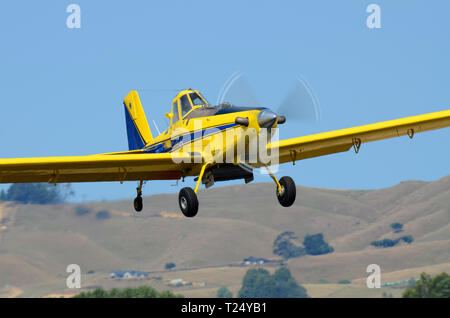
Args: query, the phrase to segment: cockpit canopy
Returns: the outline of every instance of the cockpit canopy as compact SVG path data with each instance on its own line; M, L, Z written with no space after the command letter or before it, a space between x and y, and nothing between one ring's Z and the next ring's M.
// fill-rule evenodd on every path
M181 92L174 98L172 105L171 113L173 114L171 120L171 124L175 123L181 118L187 115L193 109L201 107L205 107L209 105L205 98L196 90L189 89Z

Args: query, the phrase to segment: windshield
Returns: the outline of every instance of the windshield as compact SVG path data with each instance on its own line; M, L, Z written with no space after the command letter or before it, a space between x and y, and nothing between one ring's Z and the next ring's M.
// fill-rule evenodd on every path
M190 93L190 97L194 106L206 106L207 103L196 93Z
M183 116L189 112L192 108L192 107L187 96L188 95L184 95L180 98L181 106L181 116Z

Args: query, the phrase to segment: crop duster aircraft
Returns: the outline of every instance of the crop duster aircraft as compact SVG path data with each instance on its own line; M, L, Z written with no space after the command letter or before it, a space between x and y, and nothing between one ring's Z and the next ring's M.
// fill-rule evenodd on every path
M210 106L202 95L196 90L190 89L179 92L173 100L170 113L165 114L171 122L168 129L157 136L153 137L137 92L132 90L124 99L124 103L129 151L82 156L0 159L0 183L14 183L47 182L52 184L74 182L127 181L138 181L137 196L134 201L134 207L137 212L143 209L142 188L144 182L150 180L176 180L188 177L197 177L195 188L185 187L179 191L179 205L182 212L186 217L193 217L197 214L199 205L196 193L202 182L208 187L217 181L244 179L246 183L253 180L253 170L242 167L236 154L231 162L221 162L218 158L233 149L239 138L216 138L223 141L212 153L205 151L207 144L211 142L211 138L204 138L210 131L216 137L223 136L232 129L240 128L244 133L252 132L246 140L259 136L262 128L273 130L287 121L284 116L264 107L240 107L229 104ZM438 112L339 130L282 140L270 140L271 132L266 147L269 152L278 151L278 163L294 163L299 160L348 151L352 148L358 152L362 144L373 141L402 136L412 137L418 133L450 126L450 110ZM291 177L285 176L277 180L267 165L269 173L276 185L275 195L282 206L289 207L294 203L296 195L295 184ZM266 166L258 161L250 166L257 168ZM201 129L195 129L200 122Z

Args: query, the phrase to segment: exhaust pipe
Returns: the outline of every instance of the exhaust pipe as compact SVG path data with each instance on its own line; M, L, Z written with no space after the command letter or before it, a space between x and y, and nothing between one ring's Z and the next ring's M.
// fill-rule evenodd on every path
M241 125L247 127L248 127L249 123L249 119L247 118L240 117L236 117L235 119L235 123L239 125Z

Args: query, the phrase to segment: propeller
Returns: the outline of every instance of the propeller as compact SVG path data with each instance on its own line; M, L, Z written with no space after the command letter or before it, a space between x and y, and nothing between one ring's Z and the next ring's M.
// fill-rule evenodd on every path
M282 101L275 110L275 113L268 109L261 112L258 117L258 121L262 127L267 125L268 127L272 126L273 121L278 118L279 125L287 121L287 123L319 123L321 118L321 111L319 102L313 91L304 78L298 76L293 83ZM218 105L225 103L240 106L250 106L259 107L263 106L259 102L243 72L237 72L234 73L229 77L220 90L217 102ZM243 161L238 164L241 168L251 173L254 168L251 164L246 163Z
M277 109L276 112L282 114L289 120L304 122L311 122L316 123L320 122L321 116L320 105L318 100L308 83L302 77L297 77L287 95Z
M306 81L306 80L298 76L293 83L287 94L279 105L274 111L279 115L286 116L287 122L316 123L320 122L321 114L319 102L313 91ZM217 104L228 103L240 106L261 106L243 72L234 72L228 79L222 87L219 93Z
M244 73L240 72L235 72L229 77L220 90L219 95L217 101L217 105L224 103L229 103L233 105L242 106L260 106L259 102L250 85L246 79Z

